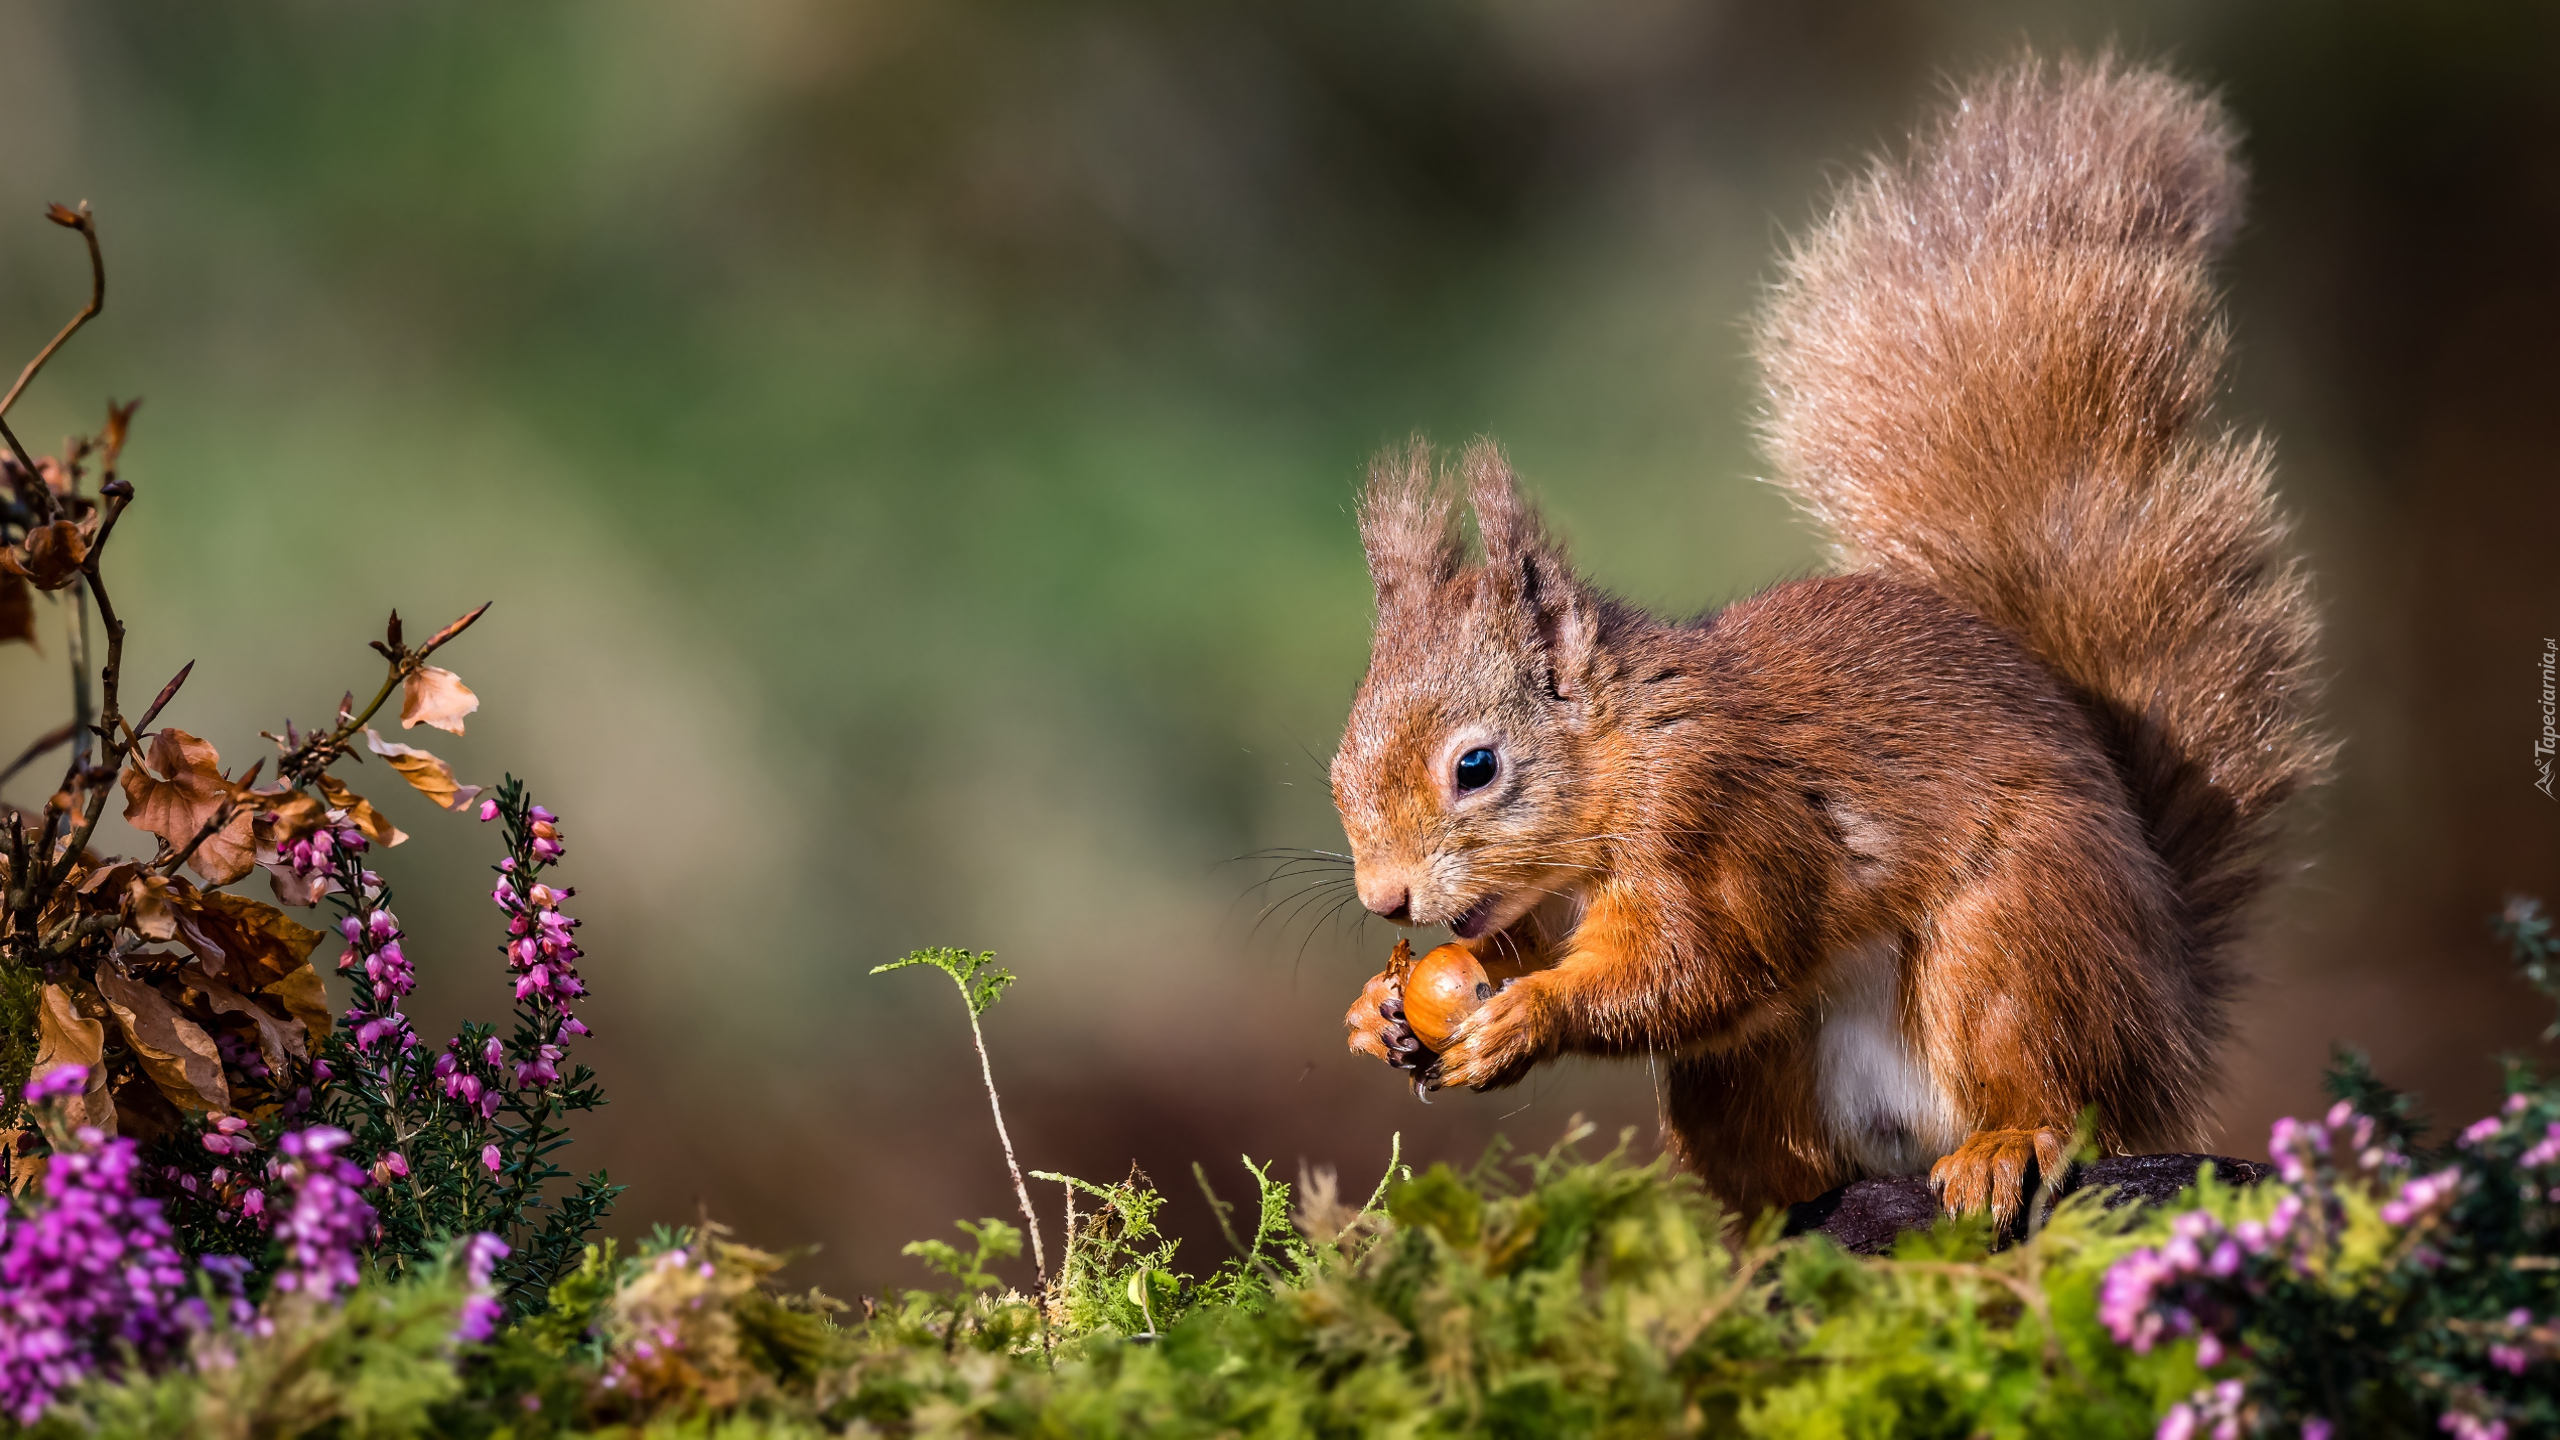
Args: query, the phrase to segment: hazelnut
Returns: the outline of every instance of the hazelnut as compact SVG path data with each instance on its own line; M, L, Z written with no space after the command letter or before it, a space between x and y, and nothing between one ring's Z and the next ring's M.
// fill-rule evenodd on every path
M1419 1040L1436 1053L1444 1049L1457 1025L1494 995L1494 985L1476 956L1462 944L1449 943L1437 947L1410 965L1402 980L1402 999L1407 1023Z

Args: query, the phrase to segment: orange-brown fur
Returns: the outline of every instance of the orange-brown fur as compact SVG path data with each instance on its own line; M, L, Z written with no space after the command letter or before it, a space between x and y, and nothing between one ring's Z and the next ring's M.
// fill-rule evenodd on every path
M2050 70L2028 61L1967 92L1902 161L1880 162L1791 255L1758 327L1777 476L1835 539L1843 573L1781 585L1696 622L1662 621L1611 599L1572 570L1487 442L1444 475L1420 444L1376 464L1360 517L1380 606L1372 658L1332 772L1364 902L1406 924L1449 924L1511 983L1463 1024L1427 1078L1438 1085L1499 1086L1559 1053L1660 1056L1669 1144L1715 1190L1744 1207L1804 1198L1866 1170L1931 1161L1950 1204L2014 1210L2028 1162L2049 1169L2077 1115L2094 1107L2101 1146L2132 1151L2200 1145L2239 912L2262 884L2279 805L2325 763L2308 721L2313 620L2271 506L2265 447L2204 428L2226 341L2206 270L2233 221L2240 183L2219 109L2167 77L2101 62ZM1353 1048L1387 1054L1384 976L1350 1014ZM1496 749L1498 778L1469 794L1451 776L1458 754ZM1459 526L1460 491L1474 518L1480 554Z

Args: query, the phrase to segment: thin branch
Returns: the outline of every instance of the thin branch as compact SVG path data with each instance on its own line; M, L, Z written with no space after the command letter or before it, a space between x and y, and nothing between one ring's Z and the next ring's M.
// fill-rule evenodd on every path
M360 713L353 711L351 698L341 706L338 725L328 735L309 738L280 763L279 776L297 784L306 783L335 760L354 735L364 728L394 692L436 650L458 636L490 609L494 601L484 603L439 631L414 651L400 644L400 620L395 610L388 626L388 642L373 642L373 647L388 660L386 677L376 694Z
M86 241L92 270L92 293L85 307L26 365L15 383L0 400L0 416L5 416L29 383L60 347L79 329L102 310L105 284L103 261L93 220L84 201L77 210L57 204L49 207L48 216L54 223L79 231ZM12 435L11 445L23 463L29 463Z
M92 548L83 563L82 573L109 637L100 677L100 729L107 743L101 767L111 776L121 770L129 749L117 735L122 721L119 705L121 666L125 629L103 584L99 569L100 550ZM61 858L53 863L38 894L48 896L55 892L68 876L101 819L111 786L103 784L91 787L85 813Z
M77 722L67 722L37 739L15 760L0 772L0 783L4 783L46 753L71 739L75 732Z

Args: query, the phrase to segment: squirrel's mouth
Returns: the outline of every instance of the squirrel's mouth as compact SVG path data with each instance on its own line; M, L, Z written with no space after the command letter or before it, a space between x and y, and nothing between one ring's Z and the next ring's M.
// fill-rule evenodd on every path
M1460 939L1471 940L1479 938L1491 928L1491 923L1500 903L1500 895L1488 894L1479 899L1448 925L1451 932Z

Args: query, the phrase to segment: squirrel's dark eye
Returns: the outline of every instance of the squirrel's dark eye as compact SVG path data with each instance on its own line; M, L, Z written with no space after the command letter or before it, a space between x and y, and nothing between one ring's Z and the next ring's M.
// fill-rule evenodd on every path
M1463 792L1478 790L1491 783L1497 772L1497 759L1492 749L1479 747L1466 752L1456 762L1454 776L1457 789Z

